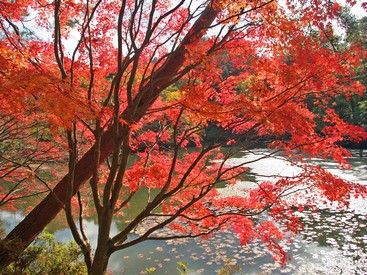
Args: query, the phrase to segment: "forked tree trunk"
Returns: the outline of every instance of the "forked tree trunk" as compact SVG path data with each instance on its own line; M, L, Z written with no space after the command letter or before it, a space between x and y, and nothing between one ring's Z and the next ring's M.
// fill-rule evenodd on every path
M50 194L39 203L1 242L0 247L0 270L5 267L19 256L45 227L62 209L67 198L68 180L69 175L66 175L56 186ZM202 39L206 29L210 26L216 17L218 12L214 10L210 2L201 15L192 27L190 32L183 40L180 46L175 52L170 55L160 69L152 75L151 81L145 87L143 96L138 102L134 102L138 108L133 114L127 108L121 115L124 119L135 123L140 120L147 110L154 102L162 90L169 86L174 76L182 66L185 60L185 47ZM79 161L76 165L75 170L75 178L73 182L73 193L75 194L80 188L82 184L92 176L94 159L95 147L93 146L89 150ZM100 163L104 162L111 153L114 147L113 127L110 127L102 136L100 152ZM121 138L128 133L123 131L124 127L120 127L120 132ZM92 271L94 274L103 274L102 269Z
M108 212L110 213L103 213L101 218L100 223L98 234L98 238L97 247L95 253L94 258L91 269L91 273L94 275L100 275L105 274L110 256L110 245L109 241L110 241L109 235L112 221L113 211Z
M63 206L67 198L68 180L68 175L66 175L46 197L7 235L5 239L1 241L0 254L0 268L3 268L19 256L45 227L63 208ZM77 192L82 184L92 176L92 167L94 156L94 146L80 159L75 168L75 174L73 195ZM103 161L108 157L113 147L113 134L112 127L102 136L102 142L100 160Z

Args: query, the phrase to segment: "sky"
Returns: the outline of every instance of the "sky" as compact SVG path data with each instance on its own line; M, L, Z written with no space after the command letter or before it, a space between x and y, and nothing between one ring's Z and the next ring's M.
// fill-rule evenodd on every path
M351 9L352 13L356 15L358 17L356 18L361 18L365 16L367 16L367 12L361 7L362 3L367 3L366 1L356 0L357 4ZM345 2L346 1L341 1L341 3Z
M362 8L362 3L366 3L367 5L367 0L356 0L356 4L355 6L351 8L352 13L358 18L363 18L361 17L367 16L367 11ZM73 40L76 41L79 37L79 33L75 31L74 35L72 31L72 36L67 43L64 43L66 47L66 53L70 55L73 51L75 46L75 41L73 44ZM36 35L47 41L52 41L52 34L47 32L45 32L45 30L40 29L38 30L34 30L36 31ZM337 0L341 5L345 6L347 0ZM335 25L336 30L338 27ZM281 2L285 0L279 0ZM32 24L31 21L30 24Z

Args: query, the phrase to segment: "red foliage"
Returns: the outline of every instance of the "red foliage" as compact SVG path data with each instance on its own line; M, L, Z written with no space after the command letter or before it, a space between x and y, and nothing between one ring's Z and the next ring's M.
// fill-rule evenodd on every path
M1 125L7 132L5 140L11 145L1 156L0 180L34 193L53 187L53 180L42 180L37 173L45 162L59 172L68 171L68 190L61 197L63 203L76 209L87 206L91 195L101 228L124 210L137 208L139 213L126 222L127 226L114 238L106 237L109 248L120 249L132 245L126 235L151 218L161 218L159 226L152 226L144 232L141 240L148 239L163 227L168 226L186 236L208 235L217 230L231 230L239 236L242 246L258 238L266 243L274 258L284 263L287 257L277 242L295 235L302 226L293 213L292 206L315 207L318 196L309 196L304 204L288 201L286 195L302 193L297 189L306 189L326 200L339 202L340 207L347 207L350 197L367 194L365 187L338 178L318 167L310 167L303 162L304 156L330 158L346 166L347 150L338 145L343 141L359 142L367 138L364 128L346 123L333 109L326 107L329 99L339 95L363 92L363 86L354 80L354 70L364 55L354 47L338 52L329 43L328 38L333 35L331 21L341 10L341 5L327 1L221 1L210 1L206 9L169 1L22 1L0 1L0 25L3 38L0 42L0 110ZM222 149L227 144L249 149L258 139L273 139L271 148L280 149L289 160L303 170L299 175L274 182L268 181L246 188L234 196L223 196L218 185L230 186L247 177L246 163L232 166L225 162L234 156L233 151ZM75 193L86 177L91 185L85 187L83 201L71 200L69 187ZM147 200L141 209L131 201L138 192L148 192ZM0 192L6 203L16 196L15 189L1 187ZM318 115L312 112L311 105L324 110L323 129L317 129ZM269 220L260 222L255 218L266 212ZM50 38L27 33L30 28L36 33L42 31ZM210 129L215 129L215 136L208 138ZM79 159L87 159L81 166Z

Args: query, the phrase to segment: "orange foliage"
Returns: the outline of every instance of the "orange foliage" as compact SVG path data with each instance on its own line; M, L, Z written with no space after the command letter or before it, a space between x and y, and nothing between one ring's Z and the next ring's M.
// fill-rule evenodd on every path
M336 2L314 0L304 1L209 1L208 6L195 8L178 1L31 1L0 1L0 119L8 119L27 126L25 131L16 131L20 144L32 144L21 154L32 157L32 162L14 166L15 158L21 163L20 155L7 152L5 164L0 170L0 180L44 187L46 183L36 177L35 165L55 159L57 170L70 172L61 182L76 191L85 180L91 184L85 187L83 200L79 202L63 192L60 198L75 209L89 205L92 196L100 227L112 222L113 214L137 207L129 201L139 192L150 192L143 208L121 232L112 238L108 237L108 249L121 249L132 245L126 236L147 219L157 216L167 221L146 231L143 240L151 238L162 227L171 226L180 235L191 236L208 235L217 230L232 230L239 236L242 245L257 239L264 241L275 258L284 264L287 257L277 242L296 233L302 227L284 196L293 188L306 186L322 195L325 200L336 201L346 207L351 196L366 195L366 188L340 179L317 167L310 167L303 162L303 156L329 158L346 165L347 150L339 145L342 141L358 142L367 138L364 128L344 122L333 109L325 107L330 98L343 94L362 93L364 87L353 79L355 68L363 57L363 52L353 48L338 52L328 42L328 37L333 35L330 21L337 16L342 7ZM250 148L259 139L272 139L269 147L279 149L303 170L299 175L274 182L264 182L235 196L223 197L217 188L219 184L229 185L246 178L246 164L232 166L225 162L233 156L219 150L226 145L235 145L239 148ZM317 129L319 117L310 109L311 105L325 110L324 129ZM260 223L252 218L262 214L267 209L270 219ZM216 129L216 136L206 140L206 131L211 127ZM39 123L47 138L36 134ZM0 192L7 198L8 189L1 187ZM316 207L310 198L306 206Z

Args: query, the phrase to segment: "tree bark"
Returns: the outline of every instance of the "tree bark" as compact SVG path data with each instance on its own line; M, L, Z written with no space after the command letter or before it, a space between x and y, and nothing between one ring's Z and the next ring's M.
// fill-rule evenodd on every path
M136 109L128 108L122 112L121 117L126 121L132 123L138 122L143 116L159 95L162 90L169 86L179 70L182 66L185 60L186 47L200 40L215 19L218 13L213 7L212 3L209 3L175 52L170 55L162 66L153 74L151 79L144 87L140 93L141 97L135 98L133 105L138 106ZM46 197L1 241L0 248L0 270L5 267L19 256L54 217L62 210L67 198L68 181L69 175L68 173ZM73 194L75 195L85 181L92 177L93 169L95 146L92 146L89 150L77 163L74 171L75 177L73 183ZM113 125L102 135L100 150L100 163L104 162L111 153L114 147ZM124 127L119 127L121 139L128 134Z
M111 209L107 209L105 213L103 213L99 221L98 241L92 266L91 274L96 275L100 275L105 274L107 267L110 255L110 231L112 220L113 212Z

